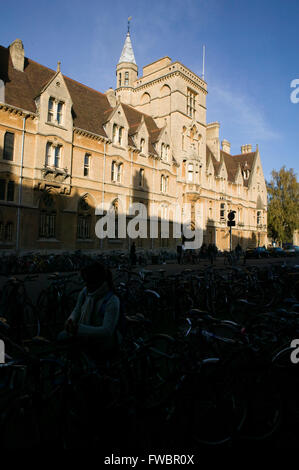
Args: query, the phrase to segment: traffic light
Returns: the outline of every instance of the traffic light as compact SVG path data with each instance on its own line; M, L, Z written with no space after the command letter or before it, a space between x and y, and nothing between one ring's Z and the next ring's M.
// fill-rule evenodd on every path
M235 215L236 211L232 210L230 210L228 214L228 218L227 225L228 227L232 227L235 226Z

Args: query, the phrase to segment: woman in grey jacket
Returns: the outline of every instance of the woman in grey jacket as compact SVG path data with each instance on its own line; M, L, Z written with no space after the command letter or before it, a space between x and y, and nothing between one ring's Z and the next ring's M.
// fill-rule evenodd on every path
M70 336L74 336L82 338L95 339L99 350L104 351L114 350L122 340L118 327L120 308L119 298L114 294L114 290L111 271L105 266L99 263L95 263L82 269L81 274L86 285L79 294L75 308L65 323L65 331L59 335L59 339L63 339Z

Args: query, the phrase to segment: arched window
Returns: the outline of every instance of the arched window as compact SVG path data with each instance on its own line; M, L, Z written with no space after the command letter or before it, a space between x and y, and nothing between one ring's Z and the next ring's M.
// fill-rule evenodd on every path
M258 226L262 224L262 213L261 211L257 211L257 224Z
M140 141L140 149L141 153L144 153L145 149L145 139L142 138Z
M121 87L122 83L122 75L123 74L119 73L119 87Z
M129 85L129 72L125 72L125 80L124 85L127 86Z
M55 238L56 234L56 209L54 200L52 196L48 191L42 197L40 203L40 207L39 230L39 237L44 238Z
M150 97L149 93L145 92L142 96L141 99L141 103L142 105L150 103L151 98Z
M91 237L91 208L86 197L81 197L78 203L78 207L77 230L77 239L90 239Z

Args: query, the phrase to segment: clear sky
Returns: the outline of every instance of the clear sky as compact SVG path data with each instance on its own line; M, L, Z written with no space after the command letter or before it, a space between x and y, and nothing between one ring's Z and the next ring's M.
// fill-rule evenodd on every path
M206 61L205 78L208 84L207 121L220 121L220 139L226 138L231 142L233 154L240 153L241 144L259 145L265 176L269 178L272 168L278 169L283 165L294 168L298 173L299 147L299 104L293 104L290 99L291 89L290 84L293 79L299 79L299 0L115 0L111 1L93 0L16 0L12 3L2 0L0 4L0 44L7 47L16 37L22 39L26 56L55 70L58 59L64 74L91 87L103 92L111 86L115 89L115 68L120 56L126 33L128 15L132 16L131 35L136 61L141 73L143 66L167 55L173 60L179 60L200 76L202 72L202 45L206 44Z

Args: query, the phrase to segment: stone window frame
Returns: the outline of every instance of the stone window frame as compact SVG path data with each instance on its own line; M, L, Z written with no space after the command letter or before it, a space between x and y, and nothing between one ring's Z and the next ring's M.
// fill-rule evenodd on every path
M161 178L160 189L162 193L166 193L168 192L169 178L169 177L163 174L162 173Z
M45 154L45 167L59 168L63 168L62 167L63 145L60 143L55 143L51 141L47 141L46 145ZM58 156L56 153L58 148L59 151ZM57 162L57 158L58 160L58 165Z
M112 143L115 144L122 146L123 142L124 134L124 127L121 126L115 123L113 123L112 128Z
M190 162L189 162L187 166L187 179L188 183L193 183L194 181L194 164Z
M145 175L144 168L140 168L139 173L139 187L144 187L145 179Z
M91 158L91 154L87 152L84 154L83 175L85 177L89 177L90 175Z
M58 126L63 126L64 122L65 108L65 102L56 98L52 96L50 96L48 100L47 122L47 123L54 124ZM50 108L50 103L52 103L52 104Z
M111 164L111 181L114 183L120 183L122 182L123 170L123 163L115 160L113 160Z
M8 161L12 161L14 160L15 140L15 134L14 132L6 131L4 135L3 150L3 160ZM12 142L8 142L9 135L10 136L12 136Z
M187 115L192 118L195 118L196 106L196 99L197 93L193 90L189 88L187 88L187 94L186 111Z
M8 178L0 177L0 181L3 189L3 196L5 197L0 197L1 202L2 201L13 202L15 201L15 197L16 191L15 192L16 185L14 180Z
M78 202L77 217L77 240L90 240L91 238L92 213L92 209L86 197L82 196Z

